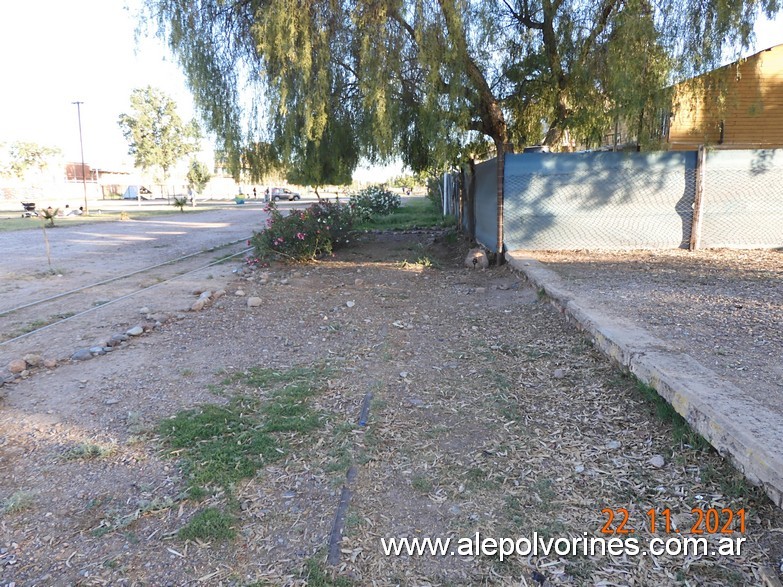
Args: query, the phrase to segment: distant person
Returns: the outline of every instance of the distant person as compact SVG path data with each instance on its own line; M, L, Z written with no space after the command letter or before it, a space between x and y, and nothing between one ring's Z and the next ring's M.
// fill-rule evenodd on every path
M255 186L253 188L253 198L256 199L257 199L257 190Z
M270 189L267 187L265 191L265 202L267 202L269 201L270 193Z

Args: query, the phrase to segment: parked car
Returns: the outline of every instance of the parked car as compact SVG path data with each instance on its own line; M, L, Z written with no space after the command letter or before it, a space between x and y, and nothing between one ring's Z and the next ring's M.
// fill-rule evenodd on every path
M286 188L273 188L271 191L271 196L272 200L277 201L284 199L291 201L298 200L302 197L300 196L301 195Z

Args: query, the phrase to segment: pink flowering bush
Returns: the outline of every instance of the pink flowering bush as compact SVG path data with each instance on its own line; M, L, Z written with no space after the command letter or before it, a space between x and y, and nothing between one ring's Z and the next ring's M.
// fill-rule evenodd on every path
M272 201L264 210L269 214L265 229L255 233L250 240L258 259L267 259L278 257L293 261L308 261L332 253L334 249L349 242L349 238L352 227L352 215L346 206L324 201L314 204L303 210L292 210L284 216Z

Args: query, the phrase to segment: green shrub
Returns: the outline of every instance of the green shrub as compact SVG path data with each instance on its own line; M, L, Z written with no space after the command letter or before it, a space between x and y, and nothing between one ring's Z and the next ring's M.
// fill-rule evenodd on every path
M379 186L371 186L360 191L350 196L349 207L355 218L359 221L365 221L369 220L374 216L385 216L391 214L401 206L401 199L399 195L384 189Z
M291 210L288 215L283 215L271 201L264 210L270 215L267 221L267 229L254 234L249 242L255 249L256 258L263 260L277 256L296 261L310 261L322 255L330 254L338 247L349 242L349 238L352 228L352 216L348 207L335 203L324 201L312 205L304 210Z

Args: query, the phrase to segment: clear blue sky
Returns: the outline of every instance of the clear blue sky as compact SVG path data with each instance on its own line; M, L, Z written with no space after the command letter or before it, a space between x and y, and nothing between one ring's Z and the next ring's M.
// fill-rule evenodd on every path
M161 88L176 100L183 119L193 117L192 101L184 85L184 79L162 43L152 36L137 42L134 36L139 0L53 0L9 1L0 8L0 77L0 142L27 140L60 148L68 160L79 160L79 136L75 101L82 100L82 128L86 161L95 167L108 168L131 164L126 143L117 126L119 113L129 110L129 95L134 88L150 85ZM758 41L751 53L783 42L783 18L776 22L759 25L756 30Z

